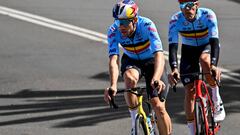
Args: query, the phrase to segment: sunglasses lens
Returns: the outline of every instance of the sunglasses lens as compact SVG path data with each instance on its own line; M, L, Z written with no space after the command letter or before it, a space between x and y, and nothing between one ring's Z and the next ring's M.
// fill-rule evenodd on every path
M127 26L130 24L131 20L117 20L118 22L119 27L120 25Z
M195 7L195 3L193 2L186 2L181 4L180 3L180 8L183 9L191 9L194 5Z

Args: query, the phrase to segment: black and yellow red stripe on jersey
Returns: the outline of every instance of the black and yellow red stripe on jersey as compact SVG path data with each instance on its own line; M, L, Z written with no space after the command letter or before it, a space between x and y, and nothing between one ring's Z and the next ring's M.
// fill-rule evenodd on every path
M208 36L208 28L204 28L206 29L199 30L185 31L180 31L181 36L185 37L186 38L200 38Z
M149 40L145 40L147 41L136 43L138 44L134 44L122 45L126 51L127 51L137 54L149 48L150 44L150 41Z

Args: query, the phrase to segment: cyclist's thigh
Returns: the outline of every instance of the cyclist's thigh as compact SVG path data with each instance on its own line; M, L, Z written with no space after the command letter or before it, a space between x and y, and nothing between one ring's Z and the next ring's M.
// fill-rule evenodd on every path
M135 75L136 78L137 76L138 80L141 76L141 70L139 66L140 66L138 62L137 61L132 59L127 56L128 55L123 54L121 61L121 74L124 78L124 75L127 70L127 73L128 71L127 76L131 75Z
M159 93L153 93L153 89L151 85L151 81L154 73L154 59L151 59L146 62L145 63L145 64L142 69L142 72L145 78L146 84L147 92L150 97L151 98L160 96L157 94ZM163 74L161 78L161 79L164 83L166 86L165 90L167 90L164 92L168 92L169 86L167 74L167 70L165 65Z
M167 98L170 86L170 84L168 80L168 72L166 66L164 68L164 71L161 77L161 79L164 83L165 84L165 88L159 96L162 96L160 98L164 97L166 101Z
M154 97L158 97L155 95L153 95L153 88L151 86L151 82L154 72L154 59L148 59L150 60L145 60L144 63L146 63L142 66L141 70L143 75L145 79L146 87L148 96L152 97L150 98Z
M211 49L210 45L205 45L207 46L203 46L201 49L203 50L201 55L200 58L200 62L203 72L206 73L210 72L210 53Z

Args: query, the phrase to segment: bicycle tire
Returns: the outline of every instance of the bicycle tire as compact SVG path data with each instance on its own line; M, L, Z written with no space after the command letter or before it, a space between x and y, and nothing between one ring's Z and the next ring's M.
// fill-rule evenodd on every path
M147 128L147 126L145 122L144 123L144 119L143 116L142 116L138 114L135 120L135 135L148 135Z
M215 124L214 118L214 114L212 113L214 113L212 108L210 104L210 101L208 101L207 107L208 111L207 109L208 113L208 114L207 118L208 116L209 129L210 131L211 129L212 135L215 135L215 131L214 133L216 122Z
M196 135L207 135L205 124L205 121L203 116L203 112L200 102L196 101L195 104L195 123Z

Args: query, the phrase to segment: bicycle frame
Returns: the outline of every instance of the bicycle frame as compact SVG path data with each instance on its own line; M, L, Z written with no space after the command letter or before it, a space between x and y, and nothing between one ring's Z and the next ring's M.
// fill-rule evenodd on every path
M217 124L216 128L214 124L211 131L209 125L208 121L209 121L206 114L206 108L208 103L210 107L210 108L213 112L212 113L216 110L214 110L214 106L210 96L209 93L208 89L205 82L204 81L200 79L196 79L194 82L195 87L195 91L196 95L195 96L195 105L197 101L198 102L200 103L203 115L203 118L205 123L206 135L215 135L215 133L219 130L220 126L218 125ZM204 89L205 91L202 90ZM196 116L195 117L196 119Z
M138 96L137 94L138 104L139 102L138 110L138 114L142 115L145 125L146 125L147 133L150 135L149 127L147 123L147 117L142 105L143 101L143 95Z
M137 115L139 115L143 117L143 120L145 124L147 132L148 135L150 135L150 132L149 127L147 121L147 116L144 110L143 105L143 96L142 91L140 92L137 90L142 90L147 88L144 87L137 87L137 88L125 90L126 89L117 91L117 93L128 92L133 94L137 96L138 104L139 104L138 106L138 110ZM111 98L112 99L110 103L112 103L109 105L112 105L115 109L119 107L115 104L114 98L112 95ZM110 94L111 96L111 93Z

